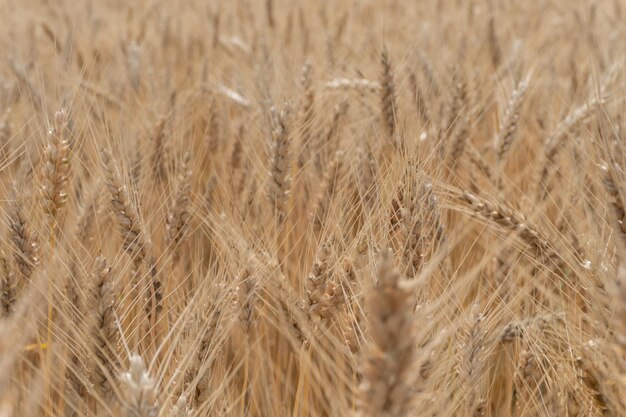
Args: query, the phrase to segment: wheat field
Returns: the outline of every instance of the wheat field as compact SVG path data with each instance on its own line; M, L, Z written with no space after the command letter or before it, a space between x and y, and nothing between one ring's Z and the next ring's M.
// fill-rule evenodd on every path
M626 107L626 2L622 0L443 0L421 1L381 0L134 0L0 0L0 417L37 416L187 417L626 416Z

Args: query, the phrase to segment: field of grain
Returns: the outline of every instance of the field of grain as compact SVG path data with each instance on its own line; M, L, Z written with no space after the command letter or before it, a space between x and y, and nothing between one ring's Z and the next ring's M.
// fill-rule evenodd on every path
M0 417L177 417L626 416L626 254L626 0L507 0L211 0L0 0Z

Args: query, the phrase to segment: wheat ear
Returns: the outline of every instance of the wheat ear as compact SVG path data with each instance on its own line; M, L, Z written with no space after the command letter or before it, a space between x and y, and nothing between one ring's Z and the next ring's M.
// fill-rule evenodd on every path
M122 407L124 417L158 417L160 409L158 403L156 382L145 368L142 358L138 355L132 354L130 358L130 363L129 370L121 375L120 380L122 384L122 390L125 400Z
M121 235L123 239L123 249L128 252L137 264L144 260L148 253L148 240L141 222L136 208L129 198L127 186L122 182L122 177L118 167L110 152L106 149L101 150L102 161L105 171L106 183L110 196L110 203L116 218Z
M92 341L95 355L92 374L93 385L97 392L105 398L109 398L112 392L111 381L114 371L118 364L116 352L119 336L115 315L116 301L117 296L111 274L111 268L104 257L98 257L95 262L95 266L92 276L92 283L90 301L90 309L93 315L91 331Z
M382 121L384 126L385 132L389 140L394 141L394 134L396 126L396 95L394 77L392 71L388 50L384 48L381 54L381 64L382 68L381 81L381 95L380 100Z
M180 178L175 193L174 200L166 216L167 246L172 251L174 264L179 260L179 247L186 237L188 227L191 215L189 207L190 201L192 171L191 166L191 156L190 152L186 152L184 156Z
M27 216L23 208L21 200L15 187L14 188L14 198L10 203L8 220L11 233L11 241L14 247L14 258L18 268L25 280L29 281L33 271L39 264L39 248L38 237L31 227Z
M365 417L376 417L380 416L397 417L408 416L410 413L413 393L410 380L411 368L416 352L416 343L414 335L414 317L412 292L403 286L401 276L395 267L392 254L388 249L381 254L377 269L378 283L368 294L367 301L371 339L368 345L363 374L363 379L358 402L361 415Z
M67 199L67 194L66 189L70 168L70 148L69 143L65 135L67 124L67 116L64 110L62 109L55 114L54 121L54 126L48 131L48 141L45 152L45 160L43 169L42 190L43 203L45 211L53 217L57 215L58 211L65 203Z
M279 115L275 115L273 123L273 150L271 163L270 176L271 179L268 192L269 198L273 208L278 224L282 224L287 214L287 208L291 183L291 165L289 147L289 133L287 127L287 119L290 109L286 107Z

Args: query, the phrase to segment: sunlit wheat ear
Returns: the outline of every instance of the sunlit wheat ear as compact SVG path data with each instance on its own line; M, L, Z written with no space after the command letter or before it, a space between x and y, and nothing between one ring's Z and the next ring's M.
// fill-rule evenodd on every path
M186 151L181 169L181 173L176 188L173 202L166 216L167 247L171 250L173 258L173 262L176 263L180 257L179 250L180 244L185 240L191 214L190 211L190 200L192 172L191 163L191 153Z
M123 241L123 248L133 259L135 263L141 263L146 257L148 253L149 240L142 225L136 208L130 199L126 185L122 181L122 177L118 167L110 152L106 148L101 151L102 162L105 172L105 182L110 195L110 203L116 219Z
M67 185L70 168L70 148L69 143L66 137L67 116L63 108L54 115L54 124L48 133L48 142L46 146L44 159L42 185L42 193L43 203L45 211L53 217L57 215L58 210L64 205L67 199Z
M91 323L91 342L93 346L93 369L91 373L94 389L105 398L109 398L112 392L111 382L118 364L117 355L117 348L119 341L118 325L115 318L117 294L111 274L111 269L104 257L98 257L95 262L94 271L92 277L90 300L90 310L93 317Z
M414 312L412 291L402 286L402 279L395 267L391 250L384 250L380 256L377 268L378 283L367 293L367 308L369 331L372 339L367 343L363 369L363 382L360 389L358 405L361 417L383 416L394 417L409 416L413 399L412 384L410 380L411 371L416 351L416 343L414 335Z
M30 279L33 271L40 263L39 251L39 244L37 235L32 229L28 218L24 210L22 201L18 191L14 187L13 198L9 204L9 211L8 222L11 235L10 238L13 245L13 251L15 262L23 278L27 283Z
M121 391L123 396L122 413L123 417L158 417L160 410L156 382L145 368L142 358L136 354L132 354L129 361L129 370L120 375Z

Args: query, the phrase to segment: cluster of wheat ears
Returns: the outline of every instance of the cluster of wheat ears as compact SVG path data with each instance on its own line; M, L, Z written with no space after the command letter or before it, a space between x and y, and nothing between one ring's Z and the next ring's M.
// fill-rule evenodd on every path
M625 1L556 0L388 1L378 0L86 1L0 0L0 58L0 417L39 416L201 417L410 416L626 416L626 170Z

